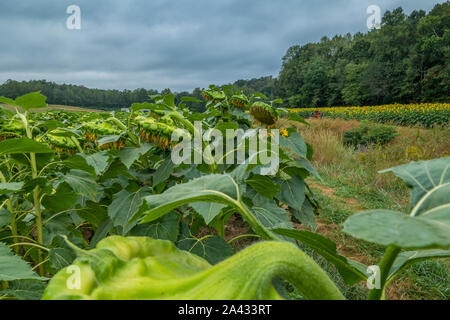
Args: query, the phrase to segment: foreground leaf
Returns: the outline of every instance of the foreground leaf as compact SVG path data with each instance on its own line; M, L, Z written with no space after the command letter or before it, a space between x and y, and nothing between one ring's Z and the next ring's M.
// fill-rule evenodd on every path
M441 214L447 216L446 220L436 219L429 219L421 217L412 217L399 212L384 210L377 210L361 213L350 217L344 224L344 232L356 238L378 244L386 247L391 245L409 250L420 249L446 248L450 246L450 211L447 210Z
M0 281L26 280L30 280L32 279L41 280L44 279L40 277L34 272L33 272L29 264L23 260L18 256L13 254L9 248L3 243L0 242Z
M76 248L78 257L74 264L79 267L81 283L80 289L67 287L70 275L65 268L52 278L44 293L43 299L136 300L161 300L165 299L178 300L262 300L281 299L272 284L273 278L278 277L291 283L301 295L308 299L345 299L327 275L314 261L295 246L285 242L264 242L258 243L213 266L201 257L176 248L173 242L142 237L131 237L127 238L114 236L100 241L95 250L86 251Z
M380 173L392 172L397 176L403 179L407 185L412 189L411 196L411 210L419 201L423 197L433 189L444 184L450 183L450 157L449 157L425 161L414 162L382 171Z

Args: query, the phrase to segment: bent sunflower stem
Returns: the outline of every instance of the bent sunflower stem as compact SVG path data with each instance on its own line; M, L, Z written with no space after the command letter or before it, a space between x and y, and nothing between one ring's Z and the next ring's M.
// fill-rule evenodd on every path
M386 250L382 260L380 264L380 289L372 289L369 293L368 300L379 300L383 299L384 294L386 287L388 279L389 273L395 260L401 251L401 249L397 247L393 246L389 246Z

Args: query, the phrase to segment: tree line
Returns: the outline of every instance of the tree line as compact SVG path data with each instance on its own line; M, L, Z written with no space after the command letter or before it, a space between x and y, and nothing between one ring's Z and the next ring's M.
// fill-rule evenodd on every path
M74 106L89 108L93 109L114 110L131 106L134 103L141 103L149 100L152 95L174 93L176 103L180 102L182 97L187 96L202 100L202 88L196 88L191 92L186 91L178 92L173 92L169 89L165 89L161 91L150 89L149 90L142 88L134 90L114 90L92 89L84 86L65 84L59 84L45 80L17 81L9 79L0 86L0 95L14 99L29 92L41 91L41 93L47 97L47 104ZM261 92L273 100L276 94L276 80L270 76L257 79L237 81L231 85L248 94L256 92ZM205 110L205 103L203 102L185 102L193 111L201 112Z
M291 107L354 105L372 105L394 103L449 101L450 87L450 1L437 5L427 14L422 10L413 12L408 16L399 8L385 13L382 19L382 26L365 34L359 33L354 35L336 36L331 39L323 37L320 42L290 47L284 57L278 83L278 93Z
M413 11L410 15L406 15L401 8L386 12L382 19L381 28L353 35L336 36L331 39L324 37L317 43L291 46L282 60L282 67L277 79L271 76L239 81L230 84L246 93L261 92L271 100L282 98L285 102L285 106L296 107L312 107L350 105L374 105L392 103L427 102L448 102L450 98L450 0L434 7L428 14L422 10ZM172 93L170 89L166 89L161 92L153 89L119 90L92 89L81 86L66 84L58 84L44 80L21 81L8 80L0 86L0 95L12 98L34 91L40 90L48 99L48 103L111 110L129 106L133 103L148 101L150 96L161 93ZM202 88L197 88L190 92L173 92L178 103L183 95L201 99ZM204 102L188 102L189 107L198 112L204 111Z

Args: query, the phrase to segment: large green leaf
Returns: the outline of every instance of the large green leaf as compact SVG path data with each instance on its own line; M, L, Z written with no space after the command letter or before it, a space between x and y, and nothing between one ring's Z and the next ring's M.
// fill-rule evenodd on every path
M289 136L285 138L280 139L280 146L281 146L288 149L293 152L298 156L302 158L306 158L307 154L307 146L303 138L296 132L291 132Z
M150 237L154 239L169 240L173 242L177 241L180 231L180 223L178 215L174 213L170 213L151 223L141 224L138 225L131 230L128 235L131 236L145 236Z
M386 246L395 246L408 249L431 249L448 248L450 244L450 169L450 158L444 158L435 160L416 162L391 169L395 174L403 178L412 189L412 197L411 204L413 208L409 215L398 212L386 210L378 210L361 213L350 217L344 224L344 232L360 239Z
M300 210L290 207L289 209L293 216L300 222L312 230L315 230L317 227L314 210L313 206L308 198L306 198Z
M45 208L53 210L53 212L61 212L72 208L75 203L77 199L77 196L69 186L69 185L65 183L61 183L57 188L55 193L51 195L45 195L42 200L42 204L43 204Z
M408 251L400 253L397 257L390 271L388 278L390 280L394 278L398 273L407 267L415 263L426 260L434 258L443 258L450 257L450 250L423 250L419 251Z
M338 254L335 243L329 239L318 234L307 231L303 231L287 229L273 229L272 231L276 233L296 240L310 247L319 254L336 267L346 283L352 285L367 279L367 277L363 271L364 266L354 261L352 261ZM354 267L358 265L358 268Z
M32 153L54 153L53 149L50 149L45 145L31 139L25 138L18 138L16 139L7 139L1 142L0 143L0 156L6 154Z
M101 138L97 141L99 146L102 146L106 144L117 142L122 136L121 134L119 135L108 135Z
M87 163L86 158L78 154L70 157L62 161L63 164L67 167L72 169L76 169L85 171L90 173L91 175L96 176L95 170L92 166Z
M75 169L71 169L69 173L61 176L62 180L66 182L75 192L76 194L88 197L91 200L95 200L95 196L97 192L97 185L96 181L92 177L92 175L87 172Z
M0 296L5 295L8 297L12 297L16 298L20 300L40 300L47 285L44 281L28 280L16 280L18 281L13 281L9 283L8 289L4 290L5 291L0 291Z
M150 222L157 219L172 210L185 204L199 202L214 202L229 205L231 200L237 199L238 195L238 189L234 180L228 175L210 175L194 179L184 184L177 185L169 189L162 194L149 196L145 198L150 210L146 212L143 222Z
M47 99L44 95L40 94L40 90L36 92L30 93L19 97L14 100L8 98L2 97L0 97L0 102L8 104L14 106L18 106L25 110L43 108L47 106L46 99Z
M120 226L124 228L125 232L131 227L127 226L139 210L143 203L143 199L150 191L146 188L144 189L140 189L136 192L131 193L124 189L118 193L114 195L114 199L112 203L108 206L108 214L115 226Z
M158 185L170 177L175 167L175 164L170 160L172 159L167 159L158 167L153 176L153 186L157 186Z
M261 195L269 199L273 199L278 192L280 191L280 187L278 184L274 183L272 179L268 176L258 175L252 175L250 178L245 181L248 184Z
M252 199L254 205L251 209L254 214L258 219L265 227L269 229L280 228L292 228L291 220L287 211L277 206L275 202L259 195L255 195Z
M210 175L191 180L184 184L180 184L173 187L161 194L149 196L145 198L147 204L150 209L145 212L141 222L151 222L166 214L174 209L186 204L200 202L212 202L222 204L236 209L250 225L254 232L266 239L279 240L279 238L267 229L255 215L247 207L241 200L239 186L230 175L223 175L217 174L215 175Z
M219 203L209 202L196 202L190 204L195 211L200 215L202 216L205 221L206 224L210 224L214 219L215 217L219 215L222 209L226 207L227 206Z
M11 251L5 244L0 242L0 281L26 280L36 279L41 280L42 278L38 276L35 272L33 272L29 264L23 260L18 256L14 255Z
M76 208L77 209L75 213L84 221L88 222L96 228L98 228L101 223L108 217L106 206L96 202L92 201L86 201L85 205L82 207L78 205Z
M281 186L281 192L277 195L277 199L291 207L297 210L301 210L302 207L305 200L305 185L304 180L296 176L295 176L290 179L282 181Z
M99 175L104 172L109 163L109 156L107 151L101 151L103 152L98 152L90 155L80 154L86 161L86 163L94 169L96 175Z
M377 210L361 213L350 217L344 224L344 232L356 238L385 246L391 245L411 250L418 249L446 248L450 246L450 209L444 207L442 210L430 214L417 217L412 217L403 213L399 212L384 210Z
M192 236L187 226L183 224L181 233L178 241L176 244L178 248L182 249L202 257L212 264L216 264L232 255L233 251L230 245L221 238L216 236L202 240L196 238Z
M22 182L18 182L14 183L0 183L0 194L6 194L20 191L23 186L24 183Z
M26 110L43 108L47 106L46 99L47 99L44 95L40 94L40 90L36 92L30 93L19 97L15 99L15 104Z
M392 172L396 175L404 180L408 187L412 188L411 197L411 210L419 201L419 200L433 189L447 183L450 183L450 157L443 158L426 161L413 162L408 164L381 171L381 173Z
M119 156L124 165L129 169L135 161L139 159L139 157L147 153L153 147L149 144L145 144L138 148L124 148L120 150Z

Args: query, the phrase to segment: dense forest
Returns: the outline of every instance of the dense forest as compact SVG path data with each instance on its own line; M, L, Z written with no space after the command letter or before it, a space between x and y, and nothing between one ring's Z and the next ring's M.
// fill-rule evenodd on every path
M293 107L308 106L366 105L393 103L450 101L450 1L445 3L436 5L427 15L424 11L413 11L408 17L401 8L386 12L382 20L382 26L380 30L375 29L365 34L359 33L354 35L336 36L332 39L325 37L318 43L290 47L283 59L283 65L279 77L278 93Z
M257 91L262 92L271 100L280 97L291 107L311 107L349 105L373 105L390 103L427 102L450 101L450 1L437 5L427 14L422 10L412 12L408 17L401 8L386 12L383 17L381 29L376 29L364 34L337 36L331 39L324 37L317 43L311 43L301 46L297 45L289 48L282 61L282 67L278 79L271 76L248 80L239 80L231 84L248 94ZM135 102L142 102L148 100L150 95L158 94L157 90L140 88L135 90L109 90L91 89L81 86L54 83L43 80L21 81L8 80L0 86L0 95L12 98L34 91L41 90L48 98L48 103L104 109L115 109L129 106ZM183 96L191 96L200 99L202 89L197 88L190 92L182 92L174 93L177 101ZM201 112L204 104L191 102L189 107ZM170 89L165 89L161 93L170 93Z

